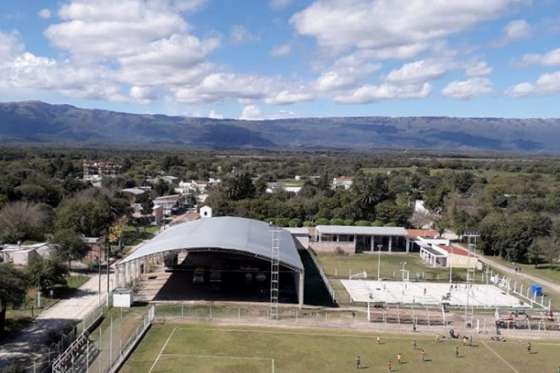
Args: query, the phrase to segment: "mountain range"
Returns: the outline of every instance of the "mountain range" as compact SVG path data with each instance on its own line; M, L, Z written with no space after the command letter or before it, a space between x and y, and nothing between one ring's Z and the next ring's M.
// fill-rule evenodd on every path
M232 149L311 150L324 149L362 151L382 149L408 149L544 153L560 153L560 119L459 118L449 117L349 117L297 118L270 120L252 120L218 119L147 114L132 114L102 110L78 108L70 105L55 105L34 101L0 103L0 144L30 144L88 146L112 146Z

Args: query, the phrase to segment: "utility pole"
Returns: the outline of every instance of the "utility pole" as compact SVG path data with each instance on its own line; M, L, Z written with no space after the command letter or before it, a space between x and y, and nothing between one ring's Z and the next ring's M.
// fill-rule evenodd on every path
M110 283L110 264L109 260L110 254L110 244L108 234L105 239L106 256L107 274L106 272L107 278L107 306L109 306Z
M380 281L380 260L382 244L379 244L377 245L378 249L378 258L377 275L377 280Z

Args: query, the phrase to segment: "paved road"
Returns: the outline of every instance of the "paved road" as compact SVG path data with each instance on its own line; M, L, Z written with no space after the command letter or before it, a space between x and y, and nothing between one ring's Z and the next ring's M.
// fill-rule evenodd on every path
M476 255L482 262L491 266L497 269L502 272L511 274L540 284L559 294L560 294L560 284L523 272L515 272L515 270L507 266L486 257L476 254Z
M0 371L6 366L15 362L23 363L40 356L45 352L44 345L52 331L59 331L69 324L76 323L81 320L98 306L100 300L104 303L106 296L106 275L101 276L102 283L101 294L98 293L99 275L94 275L83 285L78 289L77 293L70 298L59 302L43 312L36 318L30 326L25 329L12 341L4 345L0 346ZM113 280L113 274L110 279Z

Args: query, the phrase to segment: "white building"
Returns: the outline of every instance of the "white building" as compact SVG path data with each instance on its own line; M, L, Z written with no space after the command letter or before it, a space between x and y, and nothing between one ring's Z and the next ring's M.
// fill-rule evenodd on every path
M333 178L332 185L332 189L342 188L346 190L350 189L353 183L353 179L352 177L344 176L341 176Z
M199 213L201 218L211 218L212 216L212 208L208 206L203 206L202 208L201 206Z
M461 247L451 245L447 240L422 240L425 241L420 244L420 256L425 263L433 267L475 268L477 267L478 259L467 250ZM418 244L418 240L414 243Z
M24 245L10 244L0 247L0 261L14 264L20 266L25 266L29 264L29 262L35 258L40 258L47 259L54 249L54 246L48 243L36 243L38 244Z

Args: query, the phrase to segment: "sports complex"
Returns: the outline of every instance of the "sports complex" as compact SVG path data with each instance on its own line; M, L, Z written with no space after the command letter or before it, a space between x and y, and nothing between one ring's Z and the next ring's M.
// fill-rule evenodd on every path
M84 332L75 343L73 349L57 361L52 371L193 372L336 372L360 371L373 372L469 372L480 367L492 372L557 372L560 347L560 318L550 298L526 284L484 267L467 250L457 247L446 251L453 243L419 238L400 228L333 227L314 229L284 229L259 221L236 217L210 217L171 226L139 246L114 267L114 278L118 286L112 297L113 306L96 326ZM422 250L433 256L426 262L421 255ZM457 267L435 266L444 263L457 263ZM452 258L465 252L468 258Z

